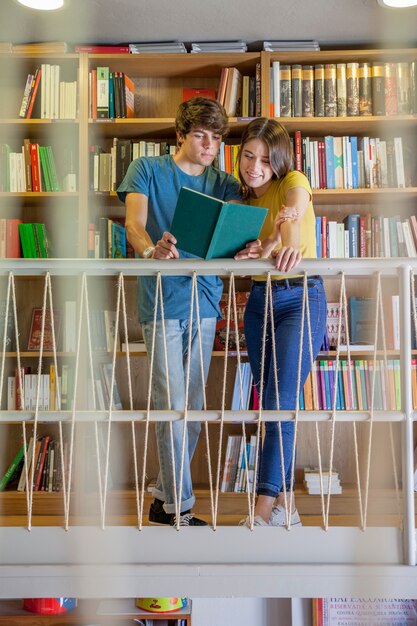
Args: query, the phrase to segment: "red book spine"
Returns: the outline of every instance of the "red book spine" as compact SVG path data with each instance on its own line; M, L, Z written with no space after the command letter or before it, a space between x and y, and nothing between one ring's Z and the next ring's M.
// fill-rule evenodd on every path
M35 192L40 192L41 190L40 174L39 165L39 157L38 148L39 148L38 144L30 144L31 163L32 183L32 190Z
M296 129L294 136L294 145L295 165L295 169L298 171L302 172L302 161L301 138L301 131L297 130Z
M364 257L366 257L366 231L365 216L361 216L359 220L359 256L363 258Z
M320 187L322 189L326 189L327 187L326 167L325 156L325 146L324 141L319 141L318 144L319 160L321 171L321 177L322 183Z
M6 253L7 258L21 258L21 247L18 226L23 221L19 219L8 219L6 229L7 227Z
M125 54L130 52L128 46L96 46L80 45L75 47L75 52L85 52L93 54Z
M41 78L42 73L40 68L39 68L35 71L37 72L31 97L26 116L27 119L30 119L32 114L34 103L35 102L37 93Z
M39 491L40 483L46 456L48 445L50 437L49 436L45 436L42 441L42 447L40 453L40 460L39 467L35 469L37 469L36 475L34 478L34 491Z
M327 252L327 218L326 216L322 216L321 221L322 219L322 228L321 232L322 236L322 258L326 258L328 257Z

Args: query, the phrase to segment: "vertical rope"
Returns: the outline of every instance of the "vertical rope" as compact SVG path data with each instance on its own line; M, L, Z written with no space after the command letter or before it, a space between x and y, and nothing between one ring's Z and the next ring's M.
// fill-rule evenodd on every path
M272 293L271 282L271 272L267 272L264 313L263 324L260 377L259 388L259 404L257 424L255 454L254 479L249 517L250 529L253 531L255 514L256 496L258 477L260 440L263 412L263 398L265 369L266 347L267 326L270 294Z
M232 288L232 284L230 280L229 283L226 328L225 351L223 365L222 393L220 426L216 474L216 486L214 502L214 510L213 529L216 530L216 525L218 506L220 483L221 462L222 444L223 440L224 420L225 409L226 387L228 364L229 345L231 309L230 305Z
M203 408L205 412L207 409L207 403L203 357L203 352L201 336L200 313L198 290L198 280L193 284L195 291L195 295L196 317L198 341L200 358L200 365L201 385L203 396ZM210 495L211 514L214 527L216 523L216 519L214 513L214 499L213 478L211 462L211 454L209 436L208 422L207 419L204 423L205 427L206 444L208 471Z
M193 272L192 279L190 303L189 330L188 330L186 374L185 383L185 392L184 411L183 424L182 441L180 465L179 487L178 496L177 509L179 513L176 517L176 529L179 530L180 526L180 519L182 495L182 487L184 470L185 450L185 446L187 437L188 423L188 412L189 396L190 374L191 354L192 342L193 324L194 302L195 292L197 288L197 277L195 272ZM200 353L200 359L202 359L202 355Z
M340 356L341 328L341 320L340 313L342 306L344 287L344 276L343 274L339 294L339 319L336 350L336 363L335 374L333 382L333 400L331 424L331 436L330 449L329 470L327 486L326 511L325 513L324 528L327 532L329 525L330 504L331 496L331 481L333 468L334 448L336 413L337 391L338 376ZM323 482L322 469L320 466L320 474L321 490L323 493Z

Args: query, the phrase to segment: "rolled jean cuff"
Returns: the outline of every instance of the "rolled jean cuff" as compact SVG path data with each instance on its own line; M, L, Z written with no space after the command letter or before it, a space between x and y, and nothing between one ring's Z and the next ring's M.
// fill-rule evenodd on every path
M165 493L154 488L152 492L153 497L164 502L163 507L166 513L176 513L175 503L165 503ZM181 504L180 513L190 510L193 506L195 502L195 498L194 495L186 500L182 500Z
M264 484L257 487L257 494L276 498L277 497L279 496L280 491L278 487L272 485Z

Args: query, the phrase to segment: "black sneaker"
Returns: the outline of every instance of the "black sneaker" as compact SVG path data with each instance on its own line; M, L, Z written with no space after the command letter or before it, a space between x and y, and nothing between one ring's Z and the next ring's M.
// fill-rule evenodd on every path
M149 525L173 525L175 514L165 512L162 501L156 498L155 498L150 507L149 516Z
M168 513L164 510L162 501L156 498L155 498L153 503L151 503L149 514L149 525L163 525L176 526L176 517L174 513ZM208 525L205 521L193 516L190 510L181 513L179 526L204 526Z

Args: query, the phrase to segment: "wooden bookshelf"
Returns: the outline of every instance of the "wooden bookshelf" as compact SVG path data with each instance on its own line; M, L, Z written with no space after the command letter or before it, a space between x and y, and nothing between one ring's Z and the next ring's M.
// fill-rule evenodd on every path
M417 60L417 48L385 50L340 50L316 52L276 53L143 55L59 54L50 55L1 54L0 59L3 81L8 87L0 122L1 133L7 138L15 136L15 147L28 135L33 141L49 141L58 146L69 141L73 150L77 177L77 192L37 193L0 193L0 212L2 217L21 217L26 221L48 221L56 238L58 255L67 258L87 256L87 225L101 216L124 215L115 192L95 193L90 191L89 170L89 146L98 143L109 149L113 137L174 141L174 116L182 97L182 87L211 87L217 89L222 68L236 65L243 74L254 74L257 62L261 64L262 88L262 115L269 116L270 83L269 76L271 62L310 64L382 60ZM66 73L79 75L77 120L23 119L17 118L27 73L43 62L60 64ZM414 213L417 196L416 158L412 154L413 186L402 189L313 190L316 214L345 215L352 211L408 215ZM279 118L291 134L296 130L318 136L329 134L375 135L381 133L406 135L410 145L415 145L417 134L417 115L404 115L392 117ZM125 72L134 80L137 96L136 115L133 119L93 120L89 114L88 72L98 66L107 66L112 70ZM133 520L135 495L131 485L132 465L131 441L126 437L122 445L123 455L121 488L109 496L109 514L116 520ZM18 280L19 331L24 345L29 330L31 309L42 302L42 280L28 276ZM34 522L62 524L62 494L34 493ZM6 492L0 495L0 524L24 524L26 504L25 494ZM194 479L202 486L196 490L197 500L195 511L205 516L209 514L207 474L200 468L205 462L205 441L202 435L193 464ZM148 370L144 352L135 352L131 354L134 385L134 403L136 407L145 407ZM208 387L208 408L219 408L222 399L219 384L222 374L224 352L214 352ZM245 496L240 494L221 494L220 516L227 524L229 514L234 524L245 509ZM21 439L21 429L18 425L1 423L0 437L10 442L0 466L1 475ZM315 440L312 425L301 425L297 461L299 468L310 461ZM304 523L317 522L318 508L316 496L308 496L297 490L297 502ZM339 445L335 462L337 469L346 475L346 485L352 484L355 476L352 458L346 458L344 447ZM126 280L130 328L137 330L135 280ZM335 519L342 519L351 506L348 487L343 495L334 497ZM60 293L58 278L54 283L54 294L59 299L76 299L77 285L64 282ZM230 140L237 143L248 120L236 117L230 119ZM355 295L368 295L370 280L347 281ZM98 276L97 282L108 283L102 299L109 305L114 301L114 280L107 281ZM231 364L227 382L227 403L232 395L236 354L230 352ZM345 443L350 424L337 424L336 440ZM154 445L149 456L149 475L157 475L156 449ZM6 353L7 375L14 371L16 352ZM125 403L129 397L123 370L118 383ZM327 281L328 299L337 299L336 281ZM75 493L73 520L78 520L77 507L81 506L83 494ZM22 350L21 359L34 363L39 355ZM222 447L229 433L239 432L240 425L227 424ZM71 354L58 352L58 359L73 358ZM372 358L370 352L354 352L355 355ZM126 355L118 352L118 367ZM100 358L109 360L112 356L105 352ZM51 362L53 355L49 352L43 355ZM394 294L396 286L390 281L390 289ZM83 519L93 519L91 510ZM398 356L398 352L389 351L389 356ZM111 508L121 505L121 513ZM362 453L367 440L363 435ZM5 387L1 405L5 406ZM146 513L150 496L146 494ZM334 359L335 352L324 355Z
M178 626L180 620L184 620L187 626L191 626L191 607L168 613L153 613L140 610L135 605L135 598L125 599L88 600L84 599L78 601L76 608L67 613L55 615L35 614L23 609L23 600L0 600L0 623L9 626L59 626L63 625L80 626L86 626L91 624L104 625L116 624L121 626L131 624L132 620L151 619L156 626L160 620L169 620L169 626Z

